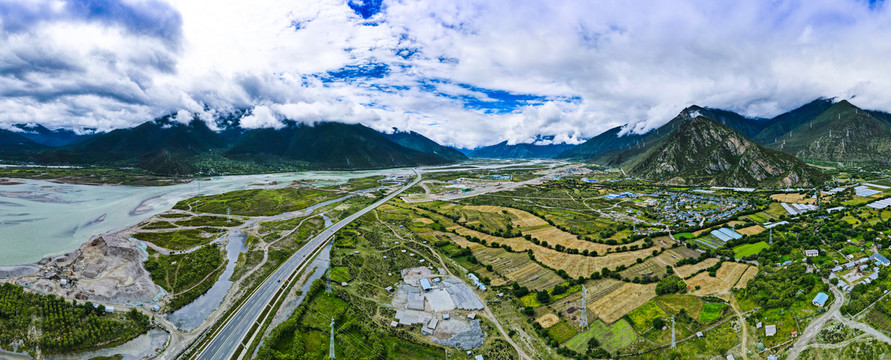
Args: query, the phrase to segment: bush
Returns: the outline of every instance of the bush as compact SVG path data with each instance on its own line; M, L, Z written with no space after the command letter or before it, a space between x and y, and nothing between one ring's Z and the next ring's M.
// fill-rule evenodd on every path
M660 280L656 287L656 293L660 295L675 293L683 293L687 291L687 286L683 279L676 275L670 275Z

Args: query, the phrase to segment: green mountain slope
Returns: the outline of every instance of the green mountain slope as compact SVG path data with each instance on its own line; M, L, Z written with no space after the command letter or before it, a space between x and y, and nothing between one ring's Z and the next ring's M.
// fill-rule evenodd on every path
M575 146L568 144L557 144L541 145L526 143L509 145L507 140L497 144L483 147L476 149L469 153L469 157L474 158L520 159L550 159Z
M833 105L810 120L799 123L787 132L768 140L767 146L792 154L803 160L817 160L822 161L891 164L891 124L875 115L879 113L865 111L844 100Z
M388 139L407 148L429 154L434 154L451 161L459 161L468 160L467 156L456 149L441 145L418 133L413 131L408 132L400 131L395 131L393 134L384 134Z
M823 173L788 154L761 146L749 139L740 132L702 116L681 121L670 135L648 149L637 158L626 162L627 168L632 175L655 180L664 180L675 183L732 186L805 186L823 183L827 179Z
M243 160L251 160L269 156L308 163L312 168L327 169L359 169L444 164L450 161L434 154L429 154L407 148L387 139L384 135L363 125L326 122L313 125L293 124L282 129L256 129L248 131L225 153L227 157Z
M44 146L28 139L20 133L4 129L0 129L0 150L7 152L21 152L37 150L44 148Z
M766 126L755 137L749 136L754 140L763 145L775 142L775 140L804 123L809 122L822 113L832 107L833 103L832 99L824 98L819 98L788 112L779 115L769 120Z
M656 142L660 141L673 131L681 122L692 119L698 116L705 116L725 125L738 130L747 136L751 136L761 131L767 123L764 119L751 119L730 111L702 107L694 105L683 110L667 124L643 134L628 133L623 135L619 135L623 127L613 128L578 145L558 155L557 158L566 159L589 161L606 165L617 165L625 163L638 156Z

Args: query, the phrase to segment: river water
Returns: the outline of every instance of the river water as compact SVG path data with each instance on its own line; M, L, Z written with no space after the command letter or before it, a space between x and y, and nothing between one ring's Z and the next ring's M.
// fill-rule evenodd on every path
M341 183L351 178L393 173L414 174L408 169L392 170L339 172L308 172L277 174L216 177L187 184L159 187L104 186L60 184L39 180L20 180L21 184L0 186L0 265L15 265L35 262L46 256L61 254L74 250L93 236L125 228L170 209L179 201L201 194L207 195L242 189L278 187L286 185L295 180L312 180L327 184Z

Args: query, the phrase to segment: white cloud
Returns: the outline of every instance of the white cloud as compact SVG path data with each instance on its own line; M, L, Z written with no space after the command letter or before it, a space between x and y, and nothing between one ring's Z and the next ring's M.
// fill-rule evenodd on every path
M247 129L266 128L272 128L279 129L285 126L275 115L271 109L268 106L262 105L253 108L251 114L241 118L241 122L240 123L242 127Z
M886 64L891 55L891 15L882 4L872 9L862 0L764 0L724 3L704 0L626 2L622 1L519 2L504 0L462 0L448 1L384 0L384 11L365 21L342 0L299 1L173 0L130 0L103 4L110 9L87 14L77 10L82 0L16 0L0 3L0 7L0 124L35 122L51 127L114 129L182 111L210 122L214 114L238 108L254 109L242 122L249 126L282 126L281 120L360 122L379 130L395 127L417 131L446 144L470 147L508 140L513 143L531 141L538 135L555 135L555 141L575 142L628 122L627 131L645 131L664 123L690 104L726 108L752 116L772 116L821 96L853 97L858 106L891 111L891 77ZM389 70L382 78L326 79L328 71L383 63ZM531 104L493 90L533 95Z

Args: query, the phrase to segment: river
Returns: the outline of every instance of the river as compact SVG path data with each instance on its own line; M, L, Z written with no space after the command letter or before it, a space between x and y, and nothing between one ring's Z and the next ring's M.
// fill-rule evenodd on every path
M240 189L280 187L297 180L314 180L323 185L341 183L351 178L396 173L411 175L411 171L406 169L339 172L303 172L295 173L216 177L190 183L160 187L104 186L61 184L40 180L18 180L21 184L0 186L0 249L0 265L15 265L35 262L48 255L56 255L72 251L95 235L118 230L134 225L150 217L171 209L178 201L198 195L211 195Z

